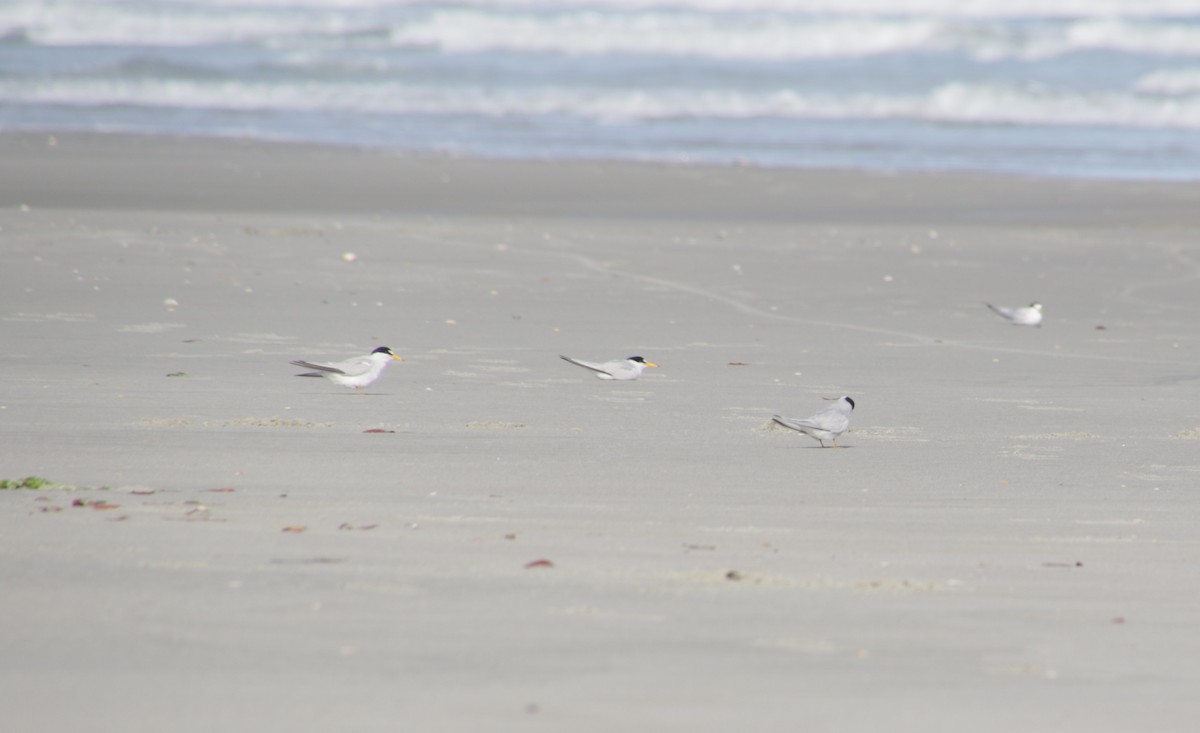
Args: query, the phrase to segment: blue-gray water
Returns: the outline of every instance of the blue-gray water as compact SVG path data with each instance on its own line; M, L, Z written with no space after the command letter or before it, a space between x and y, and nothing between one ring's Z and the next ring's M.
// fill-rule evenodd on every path
M452 2L377 0L8 0L0 5L0 130L47 129L228 136L507 157L544 158L610 158L893 170L962 170L1107 178L1200 179L1200 0L484 0Z

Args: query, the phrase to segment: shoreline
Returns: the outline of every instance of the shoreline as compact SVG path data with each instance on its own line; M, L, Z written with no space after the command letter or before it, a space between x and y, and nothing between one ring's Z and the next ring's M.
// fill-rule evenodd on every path
M539 161L416 155L331 146L224 139L112 134L68 134L23 132L0 134L0 151L11 174L0 180L0 201L31 206L114 208L148 205L176 210L306 210L370 213L460 213L480 215L680 217L727 218L760 217L766 220L847 221L867 207L871 217L912 224L929 215L916 209L937 203L940 220L952 223L1004 223L1003 219L1074 226L1135 220L1140 225L1166 224L1190 228L1200 221L1183 206L1200 186L1194 182L1090 180L957 172L901 173L611 161ZM184 193L164 184L140 156L172 156L179 177L205 177L218 181L221 187ZM731 197L731 184L753 188L762 198ZM630 176L644 182L636 191L623 189ZM106 184L113 173L124 177L119 188ZM505 184L514 175L524 184L518 191ZM63 175L55 162L64 158L71 175ZM455 199L471 201L471 209L459 211ZM910 182L917 182L926 200L918 200ZM370 182L387 177L386 191ZM1096 197L1106 199L1098 211Z
M455 148L407 147L382 143L334 142L299 138L246 136L222 133L70 129L18 126L0 130L0 136L45 136L71 138L103 137L220 144L323 149L342 152L370 154L417 160L472 160L496 163L532 164L617 165L724 169L729 168L746 168L785 173L836 174L858 174L870 176L952 176L1024 180L1087 183L1194 185L1200 183L1200 173L1154 173L1152 165L1135 173L1066 171L1041 168L1015 169L962 166L930 167L874 164L861 162L829 165L775 162L733 157L716 160L681 155L674 157L604 155L600 154L551 155L537 153L492 154Z

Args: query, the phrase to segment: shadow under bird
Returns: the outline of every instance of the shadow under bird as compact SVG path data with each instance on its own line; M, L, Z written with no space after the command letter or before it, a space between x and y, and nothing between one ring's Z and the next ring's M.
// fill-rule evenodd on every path
M393 360L404 361L401 357L395 354L387 347L378 347L369 354L335 362L312 362L301 360L290 361L292 365L315 370L297 375L303 377L323 377L338 385L350 387L361 393L363 389L378 379L387 365Z
M600 363L590 362L571 358L560 354L561 359L594 372L597 378L608 380L621 380L625 381L638 379L646 368L659 366L656 363L646 361L642 356L632 356L622 360L616 360Z
M1044 308L1041 303L1035 302L1028 307L1008 308L985 303L988 308L1015 325L1040 326L1043 319L1043 312Z
M787 418L777 414L771 419L783 426L803 433L817 440L822 447L827 447L823 441L827 439L832 440L832 446L838 448L836 441L839 436L846 432L849 428L851 414L855 407L855 401L846 395L839 398L824 398L835 400L834 404L820 410L810 417L803 419Z

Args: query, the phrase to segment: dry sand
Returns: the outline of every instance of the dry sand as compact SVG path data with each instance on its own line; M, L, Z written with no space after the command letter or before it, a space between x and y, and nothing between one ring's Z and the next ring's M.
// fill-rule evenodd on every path
M0 140L0 480L36 475L75 487L0 491L0 713L5 731L626 731L1192 731L1200 721L1200 211L1197 185L429 159L291 146L132 138L5 134ZM384 344L403 355L363 397L321 380L296 379L289 359L340 359ZM853 428L837 451L768 424L773 411L802 417L841 393L857 399ZM637 383L600 382L557 356L600 360L638 353L662 365ZM1046 303L1044 328L1011 327L986 310L981 301L1016 305Z

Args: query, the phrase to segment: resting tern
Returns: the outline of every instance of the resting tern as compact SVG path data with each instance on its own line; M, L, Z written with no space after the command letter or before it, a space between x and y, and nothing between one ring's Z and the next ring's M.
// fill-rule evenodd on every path
M307 377L324 377L336 384L353 388L360 393L367 386L377 380L391 360L404 361L401 357L397 356L387 347L379 347L367 355L354 357L340 362L311 362L300 360L289 362L293 365L315 370L316 371L296 375Z
M1015 325L1021 325L1040 326L1043 319L1043 304L1034 301L1029 307L1009 308L996 306L989 303L984 303L988 308Z
M656 367L659 365L646 361L642 356L632 356L622 360L615 360L602 363L587 362L560 355L561 359L593 371L597 378L608 380L635 380L639 378L647 367Z
M810 417L805 419L786 418L777 414L772 416L774 421L788 428L804 433L817 440L825 448L824 439L831 439L833 447L839 447L836 442L837 438L848 430L851 414L856 404L848 395L837 398L824 398L835 400L834 404L820 410Z

